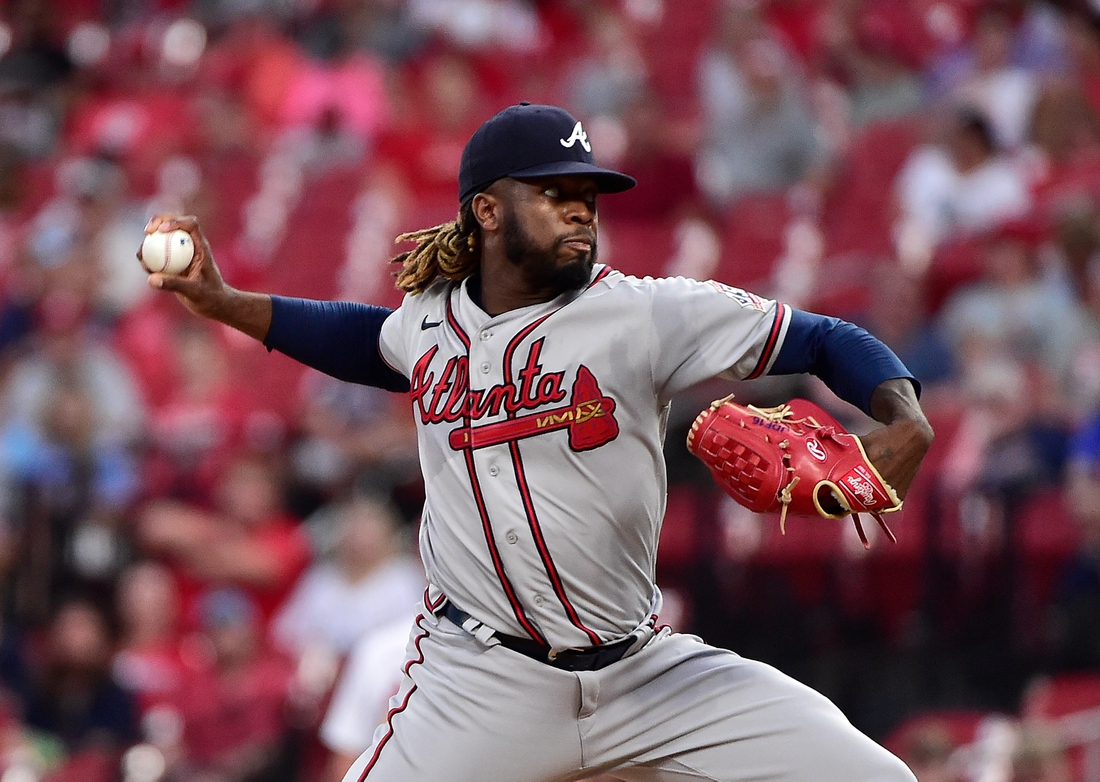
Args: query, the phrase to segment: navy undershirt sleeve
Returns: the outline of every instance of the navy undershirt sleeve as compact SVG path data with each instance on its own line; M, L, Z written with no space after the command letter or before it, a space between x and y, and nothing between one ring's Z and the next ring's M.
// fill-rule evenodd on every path
M861 327L839 319L793 309L783 344L769 372L772 376L807 372L818 376L839 397L869 414L872 393L881 382L895 378L909 378L919 395L921 386L892 350Z
M385 363L380 352L379 339L383 322L394 311L387 308L350 302L319 301L307 299L272 296L272 323L263 344L270 350L277 350L302 363L338 379L398 392L409 391L409 380Z

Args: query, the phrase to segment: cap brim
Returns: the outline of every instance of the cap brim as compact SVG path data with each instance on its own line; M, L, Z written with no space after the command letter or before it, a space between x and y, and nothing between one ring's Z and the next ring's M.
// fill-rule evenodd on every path
M554 176L571 176L575 175L588 176L596 180L599 193L619 193L634 187L637 183L635 179L625 174L580 161L558 161L551 163L531 167L510 173L509 178L520 179Z

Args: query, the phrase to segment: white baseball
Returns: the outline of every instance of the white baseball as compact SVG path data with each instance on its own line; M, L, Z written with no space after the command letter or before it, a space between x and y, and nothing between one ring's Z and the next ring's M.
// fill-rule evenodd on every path
M186 270L194 256L194 244L191 235L186 231L178 229L170 232L157 231L146 235L142 245L142 262L147 271L171 274L179 274Z

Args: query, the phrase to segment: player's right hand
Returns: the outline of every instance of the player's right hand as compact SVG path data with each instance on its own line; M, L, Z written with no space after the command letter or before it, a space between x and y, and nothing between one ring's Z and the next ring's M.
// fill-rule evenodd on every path
M229 293L229 289L215 263L209 244L194 215L157 214L149 221L144 233L167 232L179 229L187 231L192 237L194 244L194 257L188 268L181 274L151 273L147 283L155 289L173 292L188 310L200 316L217 319L219 312L224 306ZM137 259L141 260L140 248Z

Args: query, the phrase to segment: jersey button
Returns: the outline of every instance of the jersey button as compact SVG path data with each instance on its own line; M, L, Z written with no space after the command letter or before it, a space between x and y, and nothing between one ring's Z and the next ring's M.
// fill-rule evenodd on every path
M481 332L480 337L481 341L488 341L492 336L492 332L487 330Z
M508 543L511 544L516 544L518 540L518 536L512 531L508 531L505 536Z
M536 594L533 599L534 604L541 607L545 601L542 596Z
M489 467L488 471L491 476L497 476L499 472L499 468L495 465Z
M480 367L482 373L487 375L490 371L491 367L488 362L483 362Z

